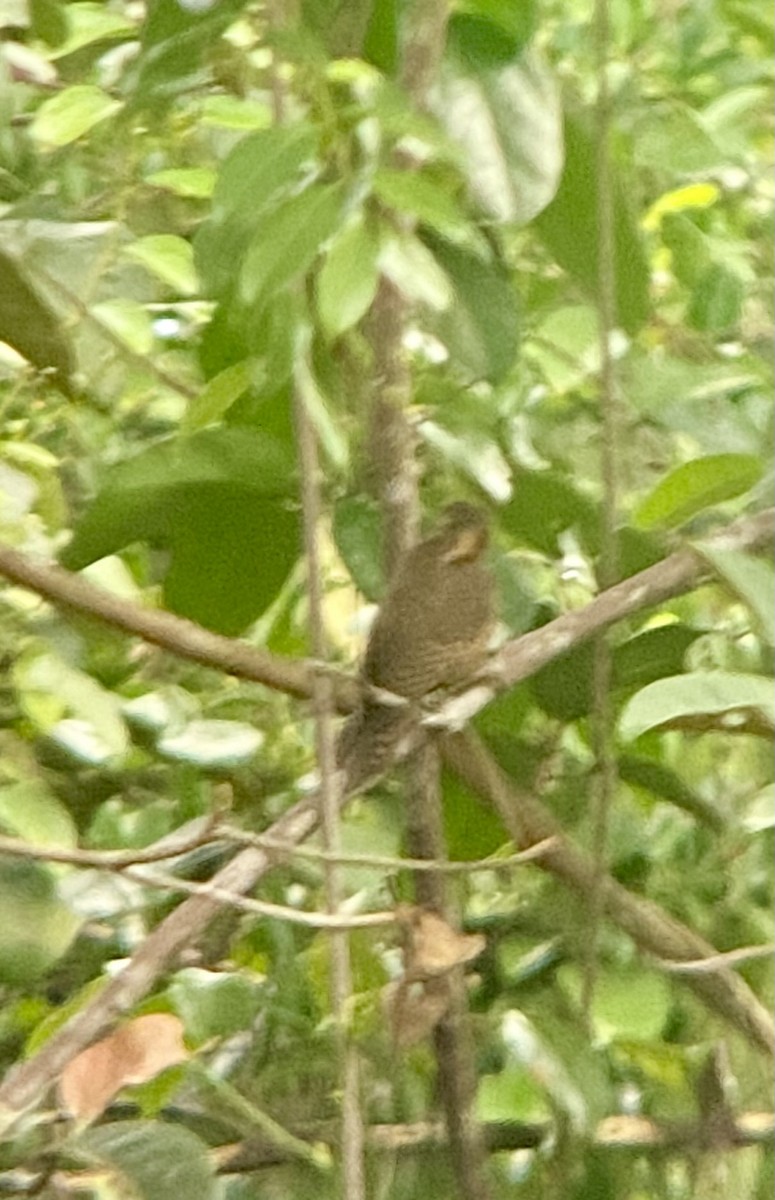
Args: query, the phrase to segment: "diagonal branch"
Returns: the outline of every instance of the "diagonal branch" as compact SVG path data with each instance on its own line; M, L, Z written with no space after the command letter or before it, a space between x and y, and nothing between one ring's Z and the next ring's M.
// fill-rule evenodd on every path
M597 876L594 862L581 852L563 835L552 816L538 799L519 790L492 757L480 739L471 731L446 737L444 744L445 759L462 780L495 807L517 845L526 846L549 837L556 839L553 847L537 863L587 900L599 888L602 910L611 921L629 935L641 951L675 963L715 957L717 953L711 945L652 901L634 895L608 875ZM707 1007L717 1012L741 1031L748 1040L770 1054L775 1053L775 1032L771 1015L758 1000L745 982L724 964L718 964L715 972L687 974L680 976Z
M58 567L36 561L8 547L0 546L0 573L63 607L80 611L195 661L305 697L311 694L311 665L288 661L219 636L169 614L146 611L113 596ZM12 1069L0 1086L0 1127L14 1120L14 1115L36 1101L74 1056L102 1035L153 988L160 976L217 913L220 903L212 896L194 895L182 903L149 935L120 974L112 978L103 991L50 1038L36 1055ZM691 551L684 550L602 594L582 611L567 615L505 646L498 657L501 689L529 676L544 664L614 622L690 588L708 574L704 562ZM604 893L608 918L627 931L639 947L665 960L710 958L716 950L656 906L610 881ZM552 818L535 799L520 796L516 802L510 782L475 740L476 754L455 753L456 739L449 738L444 749L453 767L475 788L498 805L520 844L539 841L556 833ZM705 976L687 976L686 981L708 1006L732 1021L757 1045L771 1050L773 1038L772 1021L742 980L727 969ZM274 852L249 846L213 877L214 886L244 894L274 865ZM318 826L318 810L315 796L299 801L266 832L271 839L291 845L305 841ZM770 541L775 527L775 509L738 522L713 540L740 549L753 549ZM588 886L590 866L586 858L563 840L562 848L547 856L544 866L580 892ZM336 700L345 712L353 705L355 690L351 680L336 683Z
M163 611L147 609L127 601L50 562L31 556L0 542L0 575L53 603L148 641L171 653L234 676L259 683L298 698L311 698L314 663L287 658L212 632L188 620ZM543 626L506 643L496 655L489 670L495 695L532 676L549 662L612 625L693 588L711 575L703 557L686 547L645 570L604 591L582 609L566 613ZM770 545L775 535L775 508L736 521L706 540L711 547L751 551ZM356 705L359 691L354 680L342 675L333 675L334 697L338 711L348 712Z

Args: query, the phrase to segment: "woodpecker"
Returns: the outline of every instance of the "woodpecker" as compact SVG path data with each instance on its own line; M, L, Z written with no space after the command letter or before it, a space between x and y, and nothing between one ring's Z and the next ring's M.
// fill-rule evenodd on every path
M400 564L377 615L369 637L361 673L363 692L360 706L343 727L337 746L337 763L344 771L348 791L363 785L386 769L398 742L405 740L417 723L419 702L441 690L458 690L484 666L494 625L492 577L483 560L489 532L484 514L473 505L457 501L444 511L437 531L414 546Z

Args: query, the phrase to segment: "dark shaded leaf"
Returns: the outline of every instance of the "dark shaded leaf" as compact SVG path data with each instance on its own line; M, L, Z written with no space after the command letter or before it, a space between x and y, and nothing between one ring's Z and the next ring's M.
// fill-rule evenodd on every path
M563 476L556 472L547 470L537 471L514 471L514 498L500 510L500 523L514 538L551 556L559 555L558 536L566 530L573 528L578 531L588 549L596 552L599 536L599 520L596 506Z
M128 1181L137 1200L168 1200L171 1195L184 1195L189 1200L214 1200L217 1188L215 1174L205 1144L187 1129L148 1120L134 1120L130 1122L107 1124L90 1130L79 1139L78 1145L98 1162L111 1168L117 1177L114 1182L121 1185L122 1193Z
M538 232L560 265L583 284L593 296L597 293L599 247L597 205L598 197L594 140L588 132L586 120L566 110L565 119L565 165L557 194L535 221ZM646 321L649 311L649 271L641 236L631 212L623 179L615 173L612 192L615 253L615 298L617 323L633 335Z
M284 445L269 435L244 428L211 430L158 445L109 471L103 487L79 523L61 561L73 570L137 541L165 546L171 550L171 563L164 582L165 602L175 611L223 633L238 634L272 603L299 554L299 517L287 502L294 496L294 461Z
M469 379L485 379L495 382L502 380L511 368L516 358L519 345L519 308L517 296L504 267L494 259L487 261L467 249L449 242L425 230L423 239L451 280L454 288L453 303L441 312L426 311L425 324L445 345L453 361Z
M74 367L73 355L69 342L62 333L61 322L28 282L22 270L12 258L0 249L0 340L5 341L39 370L51 370L58 385L69 392L69 379Z
M355 584L369 601L378 601L382 594L384 583L382 569L381 520L378 508L374 502L362 497L350 497L337 501L334 511L333 533L337 548Z

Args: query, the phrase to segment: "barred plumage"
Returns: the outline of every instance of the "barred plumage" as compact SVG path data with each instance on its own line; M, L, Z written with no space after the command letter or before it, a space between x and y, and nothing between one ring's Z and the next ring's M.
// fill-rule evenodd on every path
M399 740L410 732L417 718L412 705L439 689L460 689L484 664L493 624L492 578L482 559L488 540L486 519L475 506L458 502L445 510L439 530L412 548L401 565L379 611L370 635L362 669L363 682L411 702L400 706L381 704L365 693L360 707L347 722L337 743L338 764L345 769L348 788L356 787L383 771Z

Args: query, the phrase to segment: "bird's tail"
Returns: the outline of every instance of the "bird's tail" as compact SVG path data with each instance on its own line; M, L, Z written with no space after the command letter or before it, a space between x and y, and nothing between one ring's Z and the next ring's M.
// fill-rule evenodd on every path
M411 732L414 722L407 706L390 706L367 700L348 718L339 735L336 747L337 766L345 772L344 789L349 792L363 788L378 778L388 768L398 752L398 746Z

